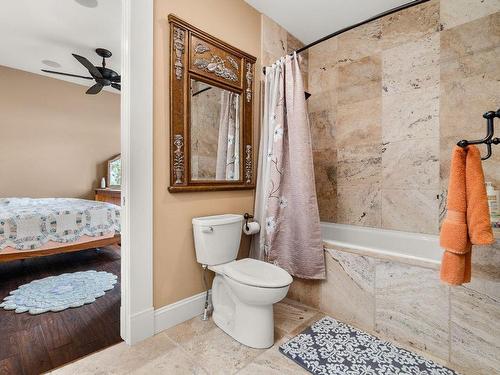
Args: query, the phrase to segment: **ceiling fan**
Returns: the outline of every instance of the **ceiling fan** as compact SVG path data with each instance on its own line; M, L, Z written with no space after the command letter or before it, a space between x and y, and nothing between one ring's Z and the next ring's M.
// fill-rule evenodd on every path
M112 53L108 50L102 48L98 48L94 51L102 58L102 66L94 66L89 60L82 56L76 54L72 54L88 71L90 73L91 77L59 72L49 70L41 69L44 72L68 76L93 80L97 82L87 90L85 94L90 94L94 95L98 93L106 86L110 86L120 91L121 89L121 76L116 72L110 69L106 68L106 64L105 59L111 57Z

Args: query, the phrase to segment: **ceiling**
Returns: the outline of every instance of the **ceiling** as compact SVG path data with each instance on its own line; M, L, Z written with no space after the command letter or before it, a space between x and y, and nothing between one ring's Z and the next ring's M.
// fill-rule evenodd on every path
M101 58L93 51L99 47L106 48L112 52L113 56L107 60L107 67L120 73L121 47L121 0L16 0L2 2L2 9L0 17L0 65L6 66L52 77L88 86L93 82L89 80L59 76L41 72L40 68L87 76L88 72L70 53L75 53L86 57L95 65L101 65Z
M410 2L410 0L311 0L305 1L301 0L244 0L259 11L272 19L305 44L308 44L338 30L367 19L397 6Z

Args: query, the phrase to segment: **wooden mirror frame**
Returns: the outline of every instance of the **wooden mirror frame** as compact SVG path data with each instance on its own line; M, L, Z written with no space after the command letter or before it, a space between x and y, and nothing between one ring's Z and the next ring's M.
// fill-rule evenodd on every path
M169 192L254 189L255 185L253 156L254 152L252 129L253 125L254 69L256 58L208 34L173 15L169 15L168 20L170 24L170 181ZM190 79L195 79L214 86L234 92L239 94L242 105L240 153L240 179L236 181L222 180L192 180L190 167L191 159L190 144ZM219 58L217 71L209 71L203 61L214 55Z

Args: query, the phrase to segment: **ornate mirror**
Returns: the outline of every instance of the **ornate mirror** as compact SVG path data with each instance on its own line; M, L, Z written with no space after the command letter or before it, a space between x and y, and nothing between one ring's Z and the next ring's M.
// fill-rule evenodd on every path
M121 154L119 154L107 161L107 186L111 188L120 188L121 184Z
M192 191L246 189L254 189L252 126L252 116L254 93L254 70L255 58L190 25L174 16L169 16L171 40L170 102L171 106L170 127L171 171L169 191L173 192Z

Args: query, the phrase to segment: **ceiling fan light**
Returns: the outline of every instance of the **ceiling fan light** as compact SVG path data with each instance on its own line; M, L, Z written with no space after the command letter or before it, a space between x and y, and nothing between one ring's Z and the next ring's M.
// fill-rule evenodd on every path
M84 7L91 8L96 8L98 5L98 1L96 0L75 0L75 2Z

